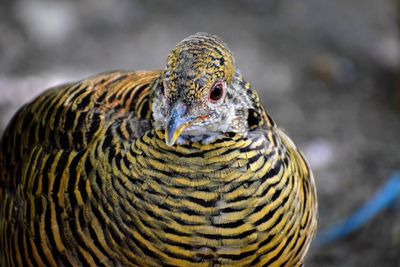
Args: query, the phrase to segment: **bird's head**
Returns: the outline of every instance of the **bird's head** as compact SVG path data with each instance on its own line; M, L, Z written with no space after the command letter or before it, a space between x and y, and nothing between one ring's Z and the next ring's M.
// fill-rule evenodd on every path
M204 138L216 137L230 132L246 134L249 127L249 110L255 110L254 100L249 89L249 84L244 82L236 66L232 53L223 41L216 36L203 33L197 33L181 41L168 55L166 67L155 84L155 96L153 100L153 117L157 128L165 130L165 138L168 145L174 145L180 136L182 139L191 138L200 141Z

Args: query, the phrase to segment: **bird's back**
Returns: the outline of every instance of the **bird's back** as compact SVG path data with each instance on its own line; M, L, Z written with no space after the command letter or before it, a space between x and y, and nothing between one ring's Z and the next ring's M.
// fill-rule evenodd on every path
M152 128L151 107L152 84L160 72L115 72L49 90L21 109L11 122L2 139L0 151L0 262L3 266L251 266L300 266L316 228L316 199L314 182L307 164L301 154L286 135L272 124L253 129L247 136L229 134L208 144L203 144L189 141L184 145L166 146L164 132Z
M79 82L63 85L47 90L31 102L23 106L12 119L5 131L0 143L0 248L1 266L30 266L30 260L42 266L58 264L59 259L46 259L55 248L55 243L46 243L43 238L51 232L52 227L58 228L63 225L59 220L74 220L76 208L83 205L89 196L76 190L89 181L88 177L97 166L90 166L90 160L83 161L100 142L104 143L103 148L110 147L109 138L118 130L121 137L127 140L136 138L150 128L150 100L151 84L160 71L143 71L141 72L115 72L98 75ZM68 235L70 231L60 228L54 236L58 244L68 245L68 240L59 240L64 233ZM93 159L94 164L98 164L98 159ZM69 249L61 248L64 252ZM49 213L51 207L53 214Z

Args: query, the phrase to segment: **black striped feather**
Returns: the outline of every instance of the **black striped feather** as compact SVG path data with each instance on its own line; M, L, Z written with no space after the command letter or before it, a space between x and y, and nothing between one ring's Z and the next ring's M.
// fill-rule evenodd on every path
M287 136L274 126L253 129L246 138L240 135L228 136L207 145L197 143L169 146L165 144L163 132L153 129L151 125L151 102L152 84L159 71L147 72L118 72L101 75L78 82L49 90L30 103L21 108L8 127L1 141L0 162L0 262L2 266L301 266L316 227L316 194L312 175L303 157ZM265 119L272 120L264 114Z

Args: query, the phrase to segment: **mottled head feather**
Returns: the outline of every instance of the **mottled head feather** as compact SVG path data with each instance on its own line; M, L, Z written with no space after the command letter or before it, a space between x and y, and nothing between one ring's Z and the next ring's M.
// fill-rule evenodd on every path
M170 144L174 143L179 135L178 144L187 140L195 140L205 143L216 138L222 137L229 133L246 135L248 131L261 126L266 117L261 106L259 105L257 93L250 88L250 84L245 82L240 72L237 68L231 51L223 41L216 36L205 33L195 33L177 44L167 57L167 66L155 84L155 91L152 108L154 120L153 124L156 128L165 130L166 135L170 134L166 141ZM220 94L217 100L211 98L211 93L217 84Z
M171 95L175 94L178 90L185 90L188 98L199 98L206 94L211 86L218 80L227 82L231 82L235 74L234 59L232 53L225 43L219 37L205 33L196 33L181 41L169 54L167 59L167 63L165 71L165 82L168 89L167 93Z

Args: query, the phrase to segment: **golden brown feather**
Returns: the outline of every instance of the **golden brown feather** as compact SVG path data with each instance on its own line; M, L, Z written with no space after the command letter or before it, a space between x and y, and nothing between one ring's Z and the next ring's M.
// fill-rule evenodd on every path
M162 71L116 72L98 75L79 82L61 86L48 90L18 111L5 131L0 144L0 266L301 266L316 229L317 203L313 176L303 156L286 134L281 131L260 105L257 94L242 77L227 46L216 36L200 33L189 37L177 45L168 57L167 67Z

